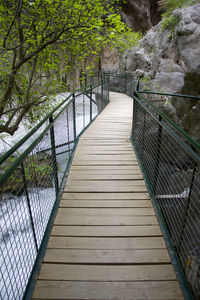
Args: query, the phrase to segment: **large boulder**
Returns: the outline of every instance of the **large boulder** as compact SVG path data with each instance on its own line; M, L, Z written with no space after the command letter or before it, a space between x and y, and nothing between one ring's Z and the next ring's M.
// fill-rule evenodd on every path
M196 95L200 95L200 43L200 4L195 5L178 9L173 12L174 16L180 20L178 24L174 27L173 32L167 29L163 29L160 23L148 31L137 47L135 47L124 54L124 60L125 70L133 73L141 77L141 88L157 91L170 93L178 93ZM200 123L199 119L200 105L200 101L186 98L170 98L169 96L168 101L164 101L164 112L175 121L195 139L200 143Z

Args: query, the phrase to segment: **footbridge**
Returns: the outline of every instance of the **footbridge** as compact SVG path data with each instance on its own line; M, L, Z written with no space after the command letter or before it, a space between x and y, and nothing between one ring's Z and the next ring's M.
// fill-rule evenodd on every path
M96 73L91 76L84 76L84 85L81 90L73 92L21 141L0 159L1 165L4 172L0 178L1 232L1 279L0 290L2 299L79 299L160 300L199 299L200 292L199 263L199 202L200 197L199 154L200 146L176 124L161 112L160 108L164 101L172 99L190 101L199 101L198 97L139 91L138 79L130 74ZM33 136L35 142L27 143Z

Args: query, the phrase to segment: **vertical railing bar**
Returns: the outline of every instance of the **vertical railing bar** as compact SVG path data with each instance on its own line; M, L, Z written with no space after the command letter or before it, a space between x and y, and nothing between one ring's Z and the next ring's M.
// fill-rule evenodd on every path
M192 175L190 187L189 193L186 203L185 208L183 214L183 219L181 228L182 228L179 239L178 238L178 242L177 245L178 243L177 249L178 253L180 252L181 242L182 244L182 239L184 232L186 224L187 214L188 216L188 211L191 199L191 195L194 182L196 170L197 168L197 163L195 162Z
M25 170L23 162L21 164L21 168L23 180L24 189L26 197L28 208L31 224L31 228L33 233L34 241L36 249L37 254L39 250L39 248L37 243L37 239L35 229L32 213L31 208L30 200L29 196L27 183L26 178Z
M53 125L51 126L50 131L51 147L52 156L53 170L53 174L55 186L56 196L58 196L59 192L59 187L58 172L56 156L55 139L54 129L53 120L53 116L51 115L49 119L49 123Z
M103 90L104 89L103 82L104 82L102 77L101 86L101 98L102 96L101 105L101 110L99 111L102 111L103 107L103 100L104 102Z
M162 134L162 129L163 131L161 123L162 119L162 116L159 115L159 120L158 133L157 144L156 157L156 161L154 174L153 183L153 190L156 195L157 184L158 176L159 167L160 163L161 150Z
M68 140L67 138L68 144L68 150L69 152L68 151L69 155L71 155L70 145L69 141L70 143L70 136L69 121L69 107L68 105L66 109L67 119L67 132Z
M144 111L143 125L142 136L142 160L144 164L144 150L145 138L145 134L146 120L146 111Z
M127 90L126 85L127 83L126 72L124 76L125 80L125 95Z
M107 79L107 83L108 81L107 86L108 100L107 102L109 102L109 97L110 83L110 77L108 74Z
M90 123L92 120L92 85L90 85Z
M76 141L77 134L76 131L76 112L75 99L75 95L73 92L73 99L72 103L73 107L73 124L74 138L74 144Z
M137 121L137 109L138 103L135 96L134 98L133 96L133 112L132 117L133 115L132 122L132 139L135 135L135 133Z
M85 128L85 96L83 92L83 128Z

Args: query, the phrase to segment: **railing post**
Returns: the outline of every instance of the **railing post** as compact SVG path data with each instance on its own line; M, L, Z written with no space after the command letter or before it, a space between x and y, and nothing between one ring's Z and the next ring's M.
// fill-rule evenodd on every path
M110 78L108 74L107 79L107 102L109 102L109 97L110 83Z
M104 82L102 78L101 83L101 99L102 97L101 106L101 112L103 108L104 97L103 92L104 86Z
M191 199L191 195L194 182L195 176L197 165L197 163L195 162L192 175L190 187L189 193L185 207L183 215L183 220L181 228L182 228L181 230L179 240L178 238L177 249L178 253L179 253L181 245L184 232L186 224L186 220L188 215L188 211Z
M154 173L153 182L153 189L155 195L156 193L157 186L158 174L160 162L161 150L162 133L162 125L160 123L162 120L162 118L159 114L159 120L158 135L157 142L156 157L156 161Z
M59 190L59 184L58 175L57 162L56 157L55 140L54 128L53 121L53 116L51 115L49 119L49 123L53 125L51 126L50 130L51 146L52 157L53 171L54 180L55 186L56 196L58 196Z
M92 85L90 85L90 123L92 120Z
M74 144L76 141L76 136L77 138L76 129L76 112L75 99L75 95L73 92L73 99L72 103L73 107L73 124L74 138Z
M137 118L137 107L138 103L137 102L135 93L134 92L133 103L133 110L132 125L132 138L134 137L136 128Z
M127 90L126 88L127 82L126 72L124 76L125 78L125 95Z
M39 248L37 242L36 234L34 224L31 208L30 200L28 190L28 188L27 184L25 171L23 161L21 164L22 175L24 188L24 189L26 196L27 203L28 207L28 210L30 218L31 224L31 228L33 233L34 241L37 253L39 250Z
M143 125L142 140L142 159L144 165L144 150L145 138L145 134L146 120L146 111L144 111Z
M136 86L136 91L139 91L139 87L140 83L138 79Z
M70 138L69 123L69 117L68 106L66 110L67 124L67 136L68 148L68 152L70 150L70 146L69 141L70 143Z

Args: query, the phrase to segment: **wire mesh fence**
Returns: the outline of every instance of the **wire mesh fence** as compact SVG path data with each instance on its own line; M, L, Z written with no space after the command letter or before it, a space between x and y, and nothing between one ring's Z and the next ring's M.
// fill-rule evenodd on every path
M132 138L139 159L147 179L152 196L155 198L164 219L170 238L172 244L188 283L196 300L200 298L200 234L199 230L200 210L200 163L199 146L186 136L179 128L169 121L164 119L162 113L153 109L151 105L137 94L134 98L133 123Z
M0 299L6 300L15 299L22 299L28 284L33 267L37 258L40 247L53 210L63 188L63 183L66 177L75 145L79 135L94 118L105 106L109 100L108 82L102 82L102 84L96 85L92 85L80 91L71 94L60 108L48 116L48 122L42 123L42 132L28 147L23 153L19 153L19 148L15 149L9 153L8 157L5 156L0 167L2 175L0 178L0 249L1 253L0 262Z
M84 84L85 82L91 84L93 82L94 78L99 81L104 81L109 78L109 90L112 91L117 92L124 93L132 97L133 97L134 91L138 82L138 77L133 74L128 72L124 73L120 73L116 71L108 72L110 71L93 71L95 72L87 73L83 73L81 77L81 80Z

